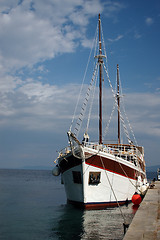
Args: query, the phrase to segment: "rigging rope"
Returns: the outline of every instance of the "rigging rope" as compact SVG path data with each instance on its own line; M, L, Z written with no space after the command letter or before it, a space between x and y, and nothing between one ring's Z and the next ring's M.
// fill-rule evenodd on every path
M88 131L90 120L91 114L93 103L95 92L97 79L98 77L98 72L97 70L96 74L94 87L93 92L91 103L89 111L87 124L86 131L87 133Z
M93 40L92 45L89 56L87 64L84 75L82 82L80 91L76 105L72 119L70 129L71 132L73 124L75 118L76 112L79 104L80 98L82 91L83 87L87 72L90 60L94 45L96 44L94 43L96 39L96 35L98 30L98 23L97 25L97 29L95 33L95 36Z
M90 92L93 84L94 83L97 70L98 66L98 63L97 63L94 70L93 76L90 83L89 87L88 87L84 102L83 103L81 109L81 111L77 120L76 125L74 130L74 134L77 138L78 136L78 134L81 127L82 122L84 117L84 113L85 113L88 101L90 96Z
M81 108L81 111L78 119L75 126L74 131L75 136L79 137L78 136L81 126L84 116L84 114L86 110L86 106L88 102L90 93L89 95L93 83L95 80L95 85L97 80L97 74L95 79L95 73L97 69L97 63L95 63L93 76L89 87L88 88L86 95L85 100ZM113 116L115 109L116 105L118 110L118 105L116 96L115 91L116 93L116 89L114 90L109 77L108 69L107 56L105 47L104 38L102 27L102 23L101 26L101 30L102 42L103 50L105 55L106 61L106 67L103 62L103 66L107 75L107 78L113 95L115 99L115 103L112 110L111 115L105 129L103 137L107 134L111 120ZM94 56L96 56L96 47L98 43L98 23L97 26L94 39L93 40L92 45L87 64L82 83L80 91L76 105L72 119L70 128L70 132L72 130L73 124L79 103L83 88L84 84L84 80L85 80L88 69L89 64L91 56L94 46L95 46L94 52ZM121 120L123 125L124 131L128 140L129 143L131 143L131 141L128 130L121 112L119 108L120 118ZM123 104L123 111L128 124L128 125L133 137L136 144L137 145L138 145L132 128L128 118L124 107L124 102ZM93 99L92 97L90 109L89 111L87 125L86 130L88 133L88 130L90 119L92 108L93 103ZM93 96L95 93L95 87L94 88L94 92ZM120 81L120 86L121 86L121 82ZM121 92L122 92L122 88L121 88Z
M114 103L112 111L109 119L105 129L104 132L103 139L105 137L108 131L111 120L113 116L114 110L115 112L116 104Z
M131 143L131 140L129 136L129 133L126 126L120 110L121 109L118 109L118 105L116 95L113 89L113 87L110 80L106 66L103 64L105 71L107 75L107 79L108 79L111 90L113 95L115 99L115 103L119 112L120 114L120 118L123 124L124 130L129 143Z
M131 125L128 117L125 110L125 106L123 98L122 97L123 105L122 103L123 111L124 113L129 126L131 132L134 139L136 145L138 146L137 140L136 139ZM119 78L120 86L121 96L123 96L122 89L121 80L120 79L120 75Z
M94 56L97 56L98 54L98 47L97 47L99 43L98 40L98 25L97 23L96 35L95 39L95 43ZM96 53L96 51L97 51L97 52Z
M107 57L105 46L103 33L102 28L102 24L101 26L102 38L104 51L106 58L106 66L107 66L106 68L104 64L105 69L109 83L110 86L112 90L113 95L115 98L116 87L114 92L109 76L108 70ZM137 145L138 145L136 139L132 128L127 115L124 107L124 102L123 105L123 110L127 121L131 132L133 137L136 144ZM129 142L130 144L131 140L132 139L130 139L128 131L121 113L119 109L121 120L122 118L123 126L125 130L126 135ZM111 117L110 117L108 126L108 128L113 114L114 110L112 110ZM120 81L121 93L122 91L121 83ZM116 104L118 108L118 103L116 103ZM106 134L107 133L104 133L104 137ZM108 132L108 129L107 130Z
M102 27L102 22L101 24L101 32L102 40L102 44L103 48L106 61L106 66L107 72L108 74L108 62L107 59L108 61L105 47L105 44L103 32ZM108 76L109 78L109 73Z

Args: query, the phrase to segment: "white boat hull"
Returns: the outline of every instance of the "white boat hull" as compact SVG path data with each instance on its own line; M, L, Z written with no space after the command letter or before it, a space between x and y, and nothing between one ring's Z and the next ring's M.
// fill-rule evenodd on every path
M137 182L138 176L141 176L142 181L145 176L143 172L138 169L133 163L128 162L124 159L118 158L110 154L102 153L102 152L95 155L92 151L92 156L87 159L77 159L78 162L76 166L72 166L70 162L74 162L76 165L76 158L71 155L67 158L65 158L65 166L67 166L67 160L69 165L68 169L62 170L62 178L65 188L67 199L70 202L84 207L88 209L98 209L108 207L113 207L119 204L124 204L129 201L130 201L134 193L138 191ZM95 179L99 174L99 178L97 182L90 182L91 175L95 175ZM61 168L63 168L63 159L60 163ZM138 185L142 185L140 181Z

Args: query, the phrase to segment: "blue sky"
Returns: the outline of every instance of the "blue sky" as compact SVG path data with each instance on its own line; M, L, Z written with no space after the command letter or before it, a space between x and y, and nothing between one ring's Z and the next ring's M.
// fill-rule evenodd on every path
M117 1L105 0L22 0L0 0L0 7L0 132L0 168L22 168L28 166L33 168L37 166L52 167L58 151L67 145L67 132L70 126L78 94L89 55L91 43L95 33L99 13L101 13L103 31L108 59L109 75L114 86L117 62L120 67L120 73L125 99L127 114L135 134L138 144L144 146L146 162L148 166L159 164L160 147L159 149L160 135L160 22L160 0L141 0L129 1L125 0Z

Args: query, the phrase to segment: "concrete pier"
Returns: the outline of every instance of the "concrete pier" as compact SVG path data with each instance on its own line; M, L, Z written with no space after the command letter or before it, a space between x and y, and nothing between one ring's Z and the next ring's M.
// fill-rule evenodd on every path
M160 181L156 181L155 184L154 188L148 189L148 190L145 196L130 225L123 239L124 240L131 240L135 239L140 240L156 240L156 239L160 240Z

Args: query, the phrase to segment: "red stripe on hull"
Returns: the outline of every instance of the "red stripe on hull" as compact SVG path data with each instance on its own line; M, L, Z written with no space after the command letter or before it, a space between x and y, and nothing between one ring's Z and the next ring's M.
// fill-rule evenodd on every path
M97 155L91 157L85 160L86 164L102 169L115 173L119 175L121 175L125 177L129 177L131 179L136 180L137 175L139 175L137 171L132 168L125 165L116 161L112 160L108 158L101 157Z
M100 210L108 208L118 207L120 205L124 205L130 203L128 202L132 202L127 200L125 201L121 201L117 203L118 202L112 202L96 203L86 203L78 202L70 200L67 200L67 202L79 208L82 208L88 210Z

